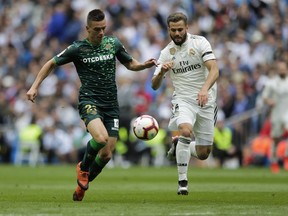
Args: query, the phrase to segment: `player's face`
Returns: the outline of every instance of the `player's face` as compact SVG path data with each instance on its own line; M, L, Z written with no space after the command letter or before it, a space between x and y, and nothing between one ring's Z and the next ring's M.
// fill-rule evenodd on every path
M169 25L169 33L171 38L174 42L176 45L180 45L184 43L186 40L188 27L189 26L185 25L184 21L181 20L177 22L170 22Z
M285 79L285 76L286 78L288 72L286 62L278 62L278 66L277 64L278 68L278 72L279 76L283 79Z
M91 21L86 27L88 34L88 38L91 43L95 45L96 45L100 44L105 34L106 25L106 21L105 19L101 21Z

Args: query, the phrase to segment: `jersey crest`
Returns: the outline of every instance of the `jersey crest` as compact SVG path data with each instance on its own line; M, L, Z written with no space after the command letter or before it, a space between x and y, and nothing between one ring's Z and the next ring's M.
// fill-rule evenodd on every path
M174 48L170 48L170 50L169 50L171 55L175 55L176 51L177 50L173 47Z
M194 56L196 53L194 49L190 48L189 50L189 54L190 56Z
M105 49L108 50L112 48L112 45L109 43L105 45Z

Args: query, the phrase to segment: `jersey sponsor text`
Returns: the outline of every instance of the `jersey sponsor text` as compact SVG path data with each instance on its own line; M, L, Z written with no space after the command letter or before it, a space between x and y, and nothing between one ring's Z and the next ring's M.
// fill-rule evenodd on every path
M113 54L109 54L111 55L106 55L94 57L88 58L84 58L81 60L85 63L88 63L107 60L113 59Z
M190 65L185 67L177 68L172 68L173 73L176 74L181 73L185 73L189 71L195 70L201 68L201 64L200 63L196 63L198 64Z

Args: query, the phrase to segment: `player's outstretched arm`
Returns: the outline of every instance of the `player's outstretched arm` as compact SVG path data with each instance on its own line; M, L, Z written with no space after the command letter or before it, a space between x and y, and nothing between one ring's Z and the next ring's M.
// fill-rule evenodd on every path
M157 61L156 63L156 59L152 58L148 60L143 63L139 63L136 59L133 58L129 63L124 64L125 67L130 70L134 71L138 71L153 67L154 66L158 66Z
M27 99L33 102L34 103L36 97L38 92L38 89L43 80L48 76L55 67L56 65L54 59L51 59L47 62L46 62L37 75L35 80L30 88L26 94L27 95Z

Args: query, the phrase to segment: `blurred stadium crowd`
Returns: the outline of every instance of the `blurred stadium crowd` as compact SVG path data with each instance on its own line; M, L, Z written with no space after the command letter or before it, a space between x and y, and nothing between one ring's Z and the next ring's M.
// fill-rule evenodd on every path
M159 0L155 1L145 0L65 0L0 0L0 7L0 163L21 163L26 149L32 143L36 144L35 155L30 154L31 164L36 163L39 158L45 163L73 163L79 160L89 138L79 118L77 104L79 81L73 65L68 64L59 68L44 81L35 104L26 100L26 93L43 64L54 55L66 48L72 41L85 38L86 15L91 9L100 8L105 11L108 19L107 34L113 34L120 38L130 54L140 61L144 61L151 57L158 58L159 52L170 40L166 27L166 17L170 12L181 11L189 16L189 32L205 36L211 43L218 61L221 76L218 82L218 106L223 112L226 119L263 105L259 96L265 84L274 73L274 60L280 57L288 60L288 0ZM170 99L173 89L168 79L165 85L156 92L149 87L153 69L135 74L119 64L117 70L118 93L121 112L119 141L117 145L115 161L120 164L135 163L159 165L165 164L165 153L170 141L170 134L166 129L170 111ZM130 133L131 120L143 113L153 115L159 122L162 130L158 139L149 143L138 142ZM256 133L260 131L261 123L257 122L254 128ZM248 143L238 143L239 149Z

